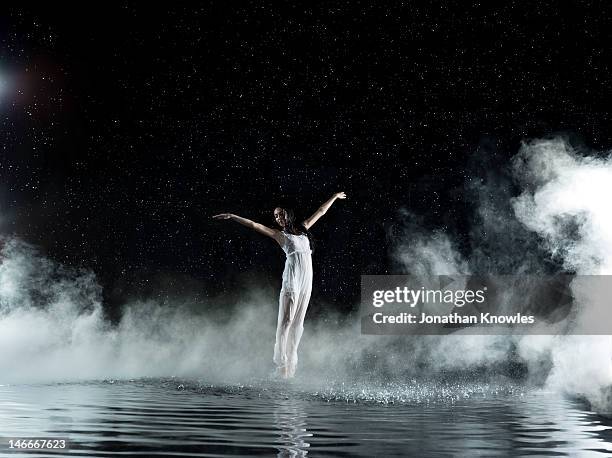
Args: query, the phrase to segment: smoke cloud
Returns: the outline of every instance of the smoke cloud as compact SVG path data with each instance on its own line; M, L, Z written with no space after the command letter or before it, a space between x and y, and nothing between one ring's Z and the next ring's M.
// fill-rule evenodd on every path
M508 168L500 170L490 166L473 181L466 184L466 191L474 204L473 226L470 232L470 252L462 257L449 234L435 233L431 235L408 224L408 229L396 251L397 259L404 273L421 276L480 274L547 274L560 271L584 275L610 275L612 268L612 213L607 203L612 191L612 161L609 155L588 151L576 151L564 137L525 142ZM429 367L456 368L494 367L503 361L517 361L526 367L528 379L573 396L586 397L595 409L604 412L611 412L610 387L612 383L612 338L608 336L570 335L492 336L468 336L454 335L431 339L428 343L434 347L427 352L436 362ZM570 328L573 334L590 333L586 324L606 316L603 311L610 306L610 299L587 287L578 275L571 284L575 307ZM511 192L518 187L520 193L513 197Z
M609 154L596 156L573 149L563 137L525 143L513 163L514 173L525 190L513 202L516 217L526 228L540 236L547 251L562 262L565 268L580 275L612 275L612 212L608 203L612 187L612 160ZM552 363L552 369L547 381L548 385L574 395L585 396L596 409L609 412L612 407L610 403L610 391L612 383L612 336L571 335L558 337L549 341ZM586 287L578 276L571 285L575 300L576 318L573 331L589 333L585 324L597 317L605 317L603 310L610 307L610 299Z

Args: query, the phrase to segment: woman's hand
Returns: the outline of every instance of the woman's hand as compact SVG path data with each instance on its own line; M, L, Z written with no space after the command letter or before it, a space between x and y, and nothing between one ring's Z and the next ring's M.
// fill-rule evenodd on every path
M217 220L222 220L231 219L232 216L234 216L230 213L223 213L212 216L214 217L211 218Z
M346 199L347 196L346 195L344 192L339 192L334 194L334 198L339 199Z

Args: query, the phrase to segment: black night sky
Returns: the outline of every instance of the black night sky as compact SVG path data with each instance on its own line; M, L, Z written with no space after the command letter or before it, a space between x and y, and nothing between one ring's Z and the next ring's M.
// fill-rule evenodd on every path
M260 2L209 2L194 7L140 5L57 7L8 10L0 20L0 112L1 126L0 197L1 229L38 246L47 256L72 266L92 269L99 277L109 309L133 296L188 295L205 304L207 297L236 293L253 284L279 288L284 256L274 242L234 223L210 221L214 213L231 212L272 226L272 208L285 203L305 218L337 190L347 193L312 230L317 241L314 257L315 279L311 307L315 312L330 303L339 310L350 310L359 298L360 274L393 273L391 234L402 206L423 217L424 225L462 236L473 217L464 198L465 181L476 180L488 168L503 167L525 139L561 133L592 148L604 151L612 146L609 90L612 85L611 21L608 12L585 2L508 2L500 8L462 2L331 2L322 7Z

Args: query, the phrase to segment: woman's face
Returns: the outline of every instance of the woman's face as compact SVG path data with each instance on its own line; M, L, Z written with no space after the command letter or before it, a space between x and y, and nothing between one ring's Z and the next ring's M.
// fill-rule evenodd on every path
M274 211L274 217L276 222L281 228L285 227L287 222L286 219L286 213L284 209L280 208L275 208Z

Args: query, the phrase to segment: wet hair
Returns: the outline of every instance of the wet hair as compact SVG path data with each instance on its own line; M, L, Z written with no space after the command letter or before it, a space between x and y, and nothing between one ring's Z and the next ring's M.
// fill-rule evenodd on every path
M274 208L281 208L285 213L285 219L286 225L282 230L287 233L295 235L306 235L309 240L310 248L314 253L314 238L309 230L305 228L301 222L297 222L294 211L292 209L279 206Z

